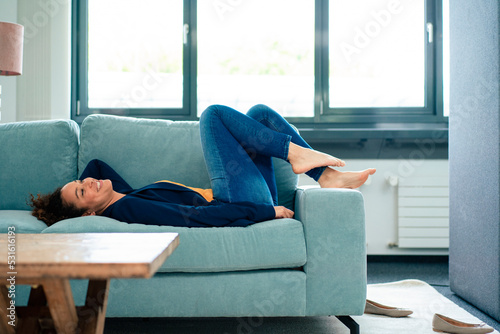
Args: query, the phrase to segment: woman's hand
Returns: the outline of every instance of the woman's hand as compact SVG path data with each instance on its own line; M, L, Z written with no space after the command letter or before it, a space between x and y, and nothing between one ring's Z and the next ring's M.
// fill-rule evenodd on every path
M283 206L276 206L274 207L276 214L275 218L279 219L280 218L293 218L294 214L295 213L291 210L290 210Z

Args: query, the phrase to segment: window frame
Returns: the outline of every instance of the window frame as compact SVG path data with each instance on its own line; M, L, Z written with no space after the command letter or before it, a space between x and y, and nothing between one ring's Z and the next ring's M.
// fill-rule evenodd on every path
M433 22L433 44L426 43L426 108L329 108L329 40L328 35L329 13L328 8L329 0L315 0L315 14L314 117L287 117L287 119L313 138L335 139L337 135L330 132L340 129L356 129L350 134L343 131L343 135L354 138L378 138L382 136L412 138L416 132L421 136L423 131L429 134L438 131L447 135L448 117L443 115L443 79L441 74L443 69L442 16L442 0L425 0L426 22ZM87 115L96 113L147 118L154 118L178 120L197 120L197 36L196 32L197 0L184 0L184 23L189 26L188 39L183 48L183 107L174 109L158 108L110 109L89 109L87 100L88 92L87 44L88 0L72 0L72 66L71 117L80 124Z
M196 92L196 66L193 66L196 52L195 26L191 23L196 15L196 6L191 5L197 1L189 0L183 0L184 16L183 23L189 25L189 31L187 40L183 46L183 96L181 108L89 108L88 103L88 0L72 0L72 52L72 82L71 115L73 120L81 123L85 117L91 114L104 114L148 118L164 118L180 120L193 120L197 117L190 112L193 101L192 92Z
M329 13L329 0L325 1L320 1L322 20L327 22L322 25L321 35L322 44L326 46L320 51L321 55L320 63L322 76L321 77L321 99L319 108L320 120L327 122L356 123L418 122L427 122L442 121L441 117L434 117L439 115L439 110L442 110L442 98L439 102L436 98L442 95L442 83L440 86L436 79L443 76L438 75L437 69L442 69L442 45L440 48L435 44L442 41L441 37L438 42L437 36L442 36L442 23L441 16L436 14L441 13L441 1L425 0L425 7L426 15L424 25L428 23L432 23L433 27L432 43L426 42L425 47L425 107L389 107L383 108L379 107L365 108L330 108L329 103L329 21L328 17ZM426 32L424 37L428 37ZM441 64L437 64L440 59Z

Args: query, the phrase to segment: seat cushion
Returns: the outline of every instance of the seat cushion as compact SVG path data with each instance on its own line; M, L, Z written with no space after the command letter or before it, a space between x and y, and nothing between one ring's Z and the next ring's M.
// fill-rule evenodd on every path
M77 233L132 232L174 232L179 233L180 244L169 259L164 263L158 272L216 272L279 268L290 268L302 266L306 261L306 255L305 242L302 223L293 219L281 219L258 223L247 227L203 228L192 228L165 226L155 226L139 224L128 224L104 217L92 216L94 217L81 217L61 221L45 229L42 233Z
M7 233L10 227L14 226L15 229L13 231L16 233L39 233L45 229L47 225L33 216L32 216L30 211L22 210L0 210L0 233Z

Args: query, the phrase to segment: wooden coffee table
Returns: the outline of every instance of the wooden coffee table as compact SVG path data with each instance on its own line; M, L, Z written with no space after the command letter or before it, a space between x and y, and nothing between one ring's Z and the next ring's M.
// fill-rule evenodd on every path
M179 243L178 234L174 233L92 233L70 234L18 234L12 233L0 235L0 279L3 283L0 287L0 333L38 333L40 329L54 327L58 333L103 333L104 325L110 278L151 278ZM75 307L69 279L89 279L85 305L80 307ZM14 304L10 297L15 297L17 285L32 285L27 307L21 307Z

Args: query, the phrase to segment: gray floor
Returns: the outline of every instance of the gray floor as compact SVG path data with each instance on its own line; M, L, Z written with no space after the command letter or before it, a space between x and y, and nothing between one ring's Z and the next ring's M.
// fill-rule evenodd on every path
M170 318L135 319L112 318L106 320L104 334L151 334L155 333L190 334L208 333L219 334L291 334L312 333L317 334L332 333L331 327L332 317L313 317L311 318L205 318L200 319ZM427 282L446 297L491 326L500 331L500 324L477 309L452 293L449 286L447 257L369 257L368 262L368 284L389 282L407 279L417 279Z

